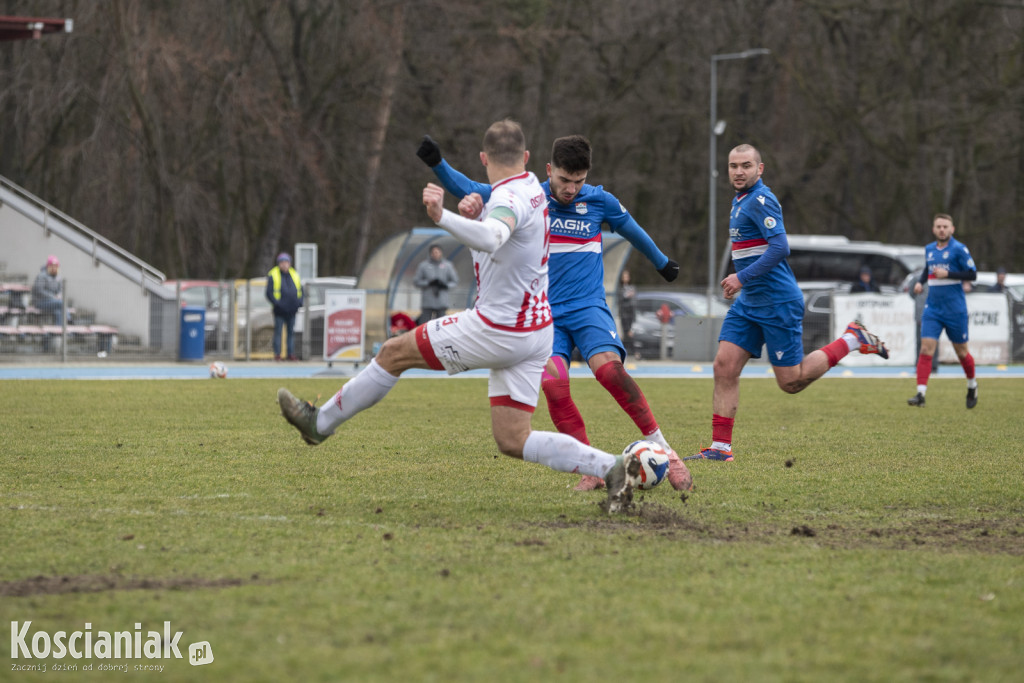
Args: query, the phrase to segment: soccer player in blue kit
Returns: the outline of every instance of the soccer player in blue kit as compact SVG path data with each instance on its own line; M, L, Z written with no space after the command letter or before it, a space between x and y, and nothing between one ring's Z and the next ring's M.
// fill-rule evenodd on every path
M623 367L626 351L616 331L617 327L605 298L601 225L606 223L648 258L666 281L676 280L680 266L666 256L613 195L602 188L585 183L591 167L592 149L584 136L574 135L555 139L547 168L548 180L542 184L548 199L551 234L549 269L549 300L555 325L552 353L540 384L547 399L551 418L558 431L570 435L585 444L589 444L583 419L570 394L568 366L574 345L579 349L598 381L608 390L641 431L643 438L659 443L670 453L669 481L676 490L687 490L693 485L689 472L665 439L639 386ZM439 146L429 135L424 137L417 152L449 192L459 198L475 192L487 201L492 187L473 181L450 166L443 158ZM575 490L591 490L605 486L598 477L584 475Z
M924 407L928 380L940 335L945 330L968 380L966 407L971 410L977 403L977 383L975 375L975 362L968 348L968 317L963 282L976 280L976 267L968 248L953 237L955 227L949 214L939 213L934 216L932 230L937 240L925 246L927 267L922 271L921 280L914 285L914 295L921 294L924 282L928 283L928 294L921 321L921 344L917 367L917 393L907 401L910 406Z
M739 377L749 358L759 358L762 346L766 346L778 385L787 393L798 393L824 374L854 349L888 358L887 347L857 321L851 322L841 337L804 357L802 343L803 295L786 260L789 250L780 203L761 179L764 168L759 150L748 144L741 144L730 152L728 162L729 179L736 191L732 204L729 227L735 273L728 275L721 283L725 298L739 297L731 306L723 322L713 368L714 378L712 432L712 445L685 459L733 460L732 432L739 401Z

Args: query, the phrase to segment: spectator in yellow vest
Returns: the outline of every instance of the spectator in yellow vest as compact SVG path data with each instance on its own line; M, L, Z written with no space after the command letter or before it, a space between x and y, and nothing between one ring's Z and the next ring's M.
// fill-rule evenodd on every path
M273 307L274 323L273 349L275 360L282 361L281 337L282 329L286 329L287 339L286 346L287 360L297 360L294 351L293 337L296 313L303 303L302 286L298 272L291 267L291 259L288 253L281 253L277 258L277 264L268 274L265 296Z

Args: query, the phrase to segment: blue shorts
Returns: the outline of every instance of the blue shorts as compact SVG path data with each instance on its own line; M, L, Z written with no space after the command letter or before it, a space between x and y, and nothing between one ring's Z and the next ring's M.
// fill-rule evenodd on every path
M760 358L762 346L766 345L771 366L787 367L799 365L803 361L802 325L804 306L803 301L797 300L770 306L745 306L739 300L732 304L723 322L719 340L733 343L747 351L754 358Z
M588 360L599 352L617 352L621 359L625 359L625 348L619 337L616 324L607 305L596 305L566 313L554 315L554 337L551 355L557 355L569 360L574 346L578 348L583 358Z
M966 311L959 313L951 313L940 311L934 307L926 306L923 311L921 322L921 337L938 339L944 329L950 342L959 344L968 342L968 315Z

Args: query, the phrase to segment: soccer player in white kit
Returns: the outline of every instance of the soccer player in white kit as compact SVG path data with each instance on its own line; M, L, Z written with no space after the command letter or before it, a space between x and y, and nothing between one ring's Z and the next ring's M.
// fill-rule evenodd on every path
M541 376L551 351L553 326L547 298L547 265L550 241L546 195L534 174L524 170L529 157L521 127L507 118L492 124L485 134L480 158L494 191L485 205L479 194L466 195L459 203L460 216L443 208L444 189L431 183L423 191L423 202L431 219L471 249L479 294L473 308L419 325L412 333L389 338L369 365L318 409L281 388L277 394L282 413L310 445L318 445L346 421L384 398L405 370L413 368L446 370L450 375L476 368L490 368L488 388L494 437L501 453L559 470L604 478L608 487L607 511L618 512L631 506L633 489L638 485L641 465L636 456L611 455L562 433L533 431L530 422L537 403Z

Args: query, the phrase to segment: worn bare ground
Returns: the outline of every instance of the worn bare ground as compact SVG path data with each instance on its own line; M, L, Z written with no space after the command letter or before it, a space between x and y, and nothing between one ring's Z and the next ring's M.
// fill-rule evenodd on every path
M627 526L630 531L644 532L697 541L704 540L722 542L772 542L784 537L800 537L819 545L839 549L856 549L872 547L883 549L957 549L972 552L1024 555L1024 520L1018 517L977 520L972 521L933 519L898 522L885 526L845 526L837 524L824 524L815 520L785 524L771 521L718 525L703 522L680 510L659 503L639 501L627 515L604 517L583 524L600 529L621 530Z
M0 597L19 597L43 594L82 593L121 590L186 590L231 587L261 582L258 575L254 575L247 579L231 578L209 579L195 577L189 578L155 579L112 575L91 575L37 576L24 579L8 581L0 581Z

